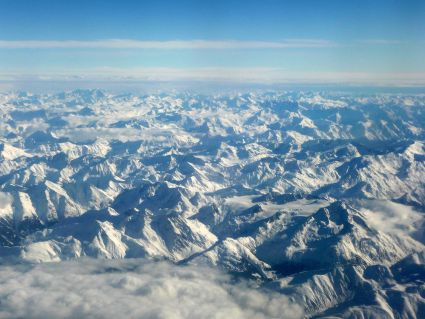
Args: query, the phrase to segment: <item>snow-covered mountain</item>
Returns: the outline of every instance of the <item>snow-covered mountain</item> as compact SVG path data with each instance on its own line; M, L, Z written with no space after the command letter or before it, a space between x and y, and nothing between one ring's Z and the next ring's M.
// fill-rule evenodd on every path
M301 306L308 317L381 318L420 318L425 316L425 112L425 95L371 95L295 92L271 92L206 96L187 93L149 95L116 95L98 90L78 90L58 94L0 93L0 255L6 259L35 262L59 261L87 256L112 259L127 258L165 259L180 265L217 267L235 276L257 281L259 286L273 289Z

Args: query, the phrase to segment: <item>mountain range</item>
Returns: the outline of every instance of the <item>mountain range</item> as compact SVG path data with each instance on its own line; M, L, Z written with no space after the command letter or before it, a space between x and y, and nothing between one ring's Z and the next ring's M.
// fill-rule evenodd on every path
M115 94L99 90L77 90L54 94L37 94L18 92L0 93L0 254L2 262L52 262L87 257L113 259L132 258L167 260L179 265L216 267L238 278L257 282L259 286L281 293L300 306L308 318L424 318L425 311L425 96L418 94L364 94L317 92L258 92L215 95L201 95L192 93L132 94Z

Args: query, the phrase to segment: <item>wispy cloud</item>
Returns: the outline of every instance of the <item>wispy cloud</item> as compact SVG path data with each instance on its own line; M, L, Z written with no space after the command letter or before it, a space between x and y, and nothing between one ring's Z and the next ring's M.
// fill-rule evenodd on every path
M72 40L65 40L61 41L57 40L52 41L48 40L0 40L0 48L5 49L42 49L61 48L68 49L87 48L122 49L207 49L274 49L297 48L318 48L335 46L336 44L332 41L317 39L289 39L281 41L248 41L226 40L183 40L161 41L145 41L126 39L109 39L105 40L82 41Z
M373 45L394 45L401 44L402 42L398 40L384 39L364 39L366 40L361 40L358 42L362 44Z
M425 72L383 72L379 73L373 72L297 72L280 68L254 67L242 67L238 68L230 67L173 68L149 67L123 68L102 67L96 68L65 70L40 74L28 74L24 71L13 73L0 73L0 80L7 82L13 81L17 82L22 81L112 81L116 82L159 81L177 81L181 82L188 81L250 83L273 84L338 84L371 85L418 86L425 86Z

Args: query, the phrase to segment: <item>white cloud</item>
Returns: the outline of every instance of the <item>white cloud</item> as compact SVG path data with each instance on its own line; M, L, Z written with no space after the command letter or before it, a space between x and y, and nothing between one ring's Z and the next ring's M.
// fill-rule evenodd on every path
M12 199L9 194L2 192L0 192L0 209L2 209L6 207L12 203Z
M386 233L399 235L410 236L420 241L425 243L425 237L423 231L423 227L425 220L423 214L413 209L413 207L389 201L390 200L363 200L359 202L362 207L361 210L366 217L369 224L373 227Z
M159 143L164 143L168 145L174 140L170 140L170 134L175 133L174 137L178 136L182 139L188 141L188 142L197 140L186 133L187 132L171 129L149 128L142 129L144 130L129 128L76 128L74 129L65 129L57 131L58 136L68 137L71 141L79 143L93 141L100 137L106 139L116 139L122 141L149 141Z
M160 67L140 67L128 68L98 67L100 68L77 69L39 74L25 74L26 71L10 73L0 73L0 80L8 82L13 81L102 81L124 81L128 82L147 81L206 81L246 83L277 84L281 83L288 84L338 84L371 85L421 86L425 85L425 72L382 72L378 73L372 72L295 72L279 68L257 67L241 67L237 68L227 67L174 68Z
M382 39L365 39L367 40L363 40L359 41L359 43L371 45L392 45L401 44L402 42L398 40Z
M5 266L0 267L0 318L168 318L172 319L187 318L242 318L302 318L301 308L287 300L285 296L272 292L267 292L256 289L246 283L232 283L230 277L213 269L175 266L165 262L149 262L138 260L81 260L68 262L41 264L34 266L23 265Z
M335 46L335 43L327 40L313 39L289 39L281 41L248 41L226 40L183 40L161 41L145 41L125 39L107 39L105 40L79 41L77 40L56 40L52 41L48 40L0 40L0 48L7 49L39 49L62 48L70 49L81 48L136 49L273 49L296 48L315 48Z

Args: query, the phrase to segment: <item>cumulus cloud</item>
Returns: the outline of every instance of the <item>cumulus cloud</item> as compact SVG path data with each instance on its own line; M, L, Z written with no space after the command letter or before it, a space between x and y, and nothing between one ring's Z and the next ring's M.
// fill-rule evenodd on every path
M164 262L150 262L138 260L82 260L65 262L41 264L33 266L26 265L0 266L0 318L174 318L300 318L302 314L301 308L282 295L257 289L246 283L233 283L230 277L213 269L189 266L185 267L177 266Z

